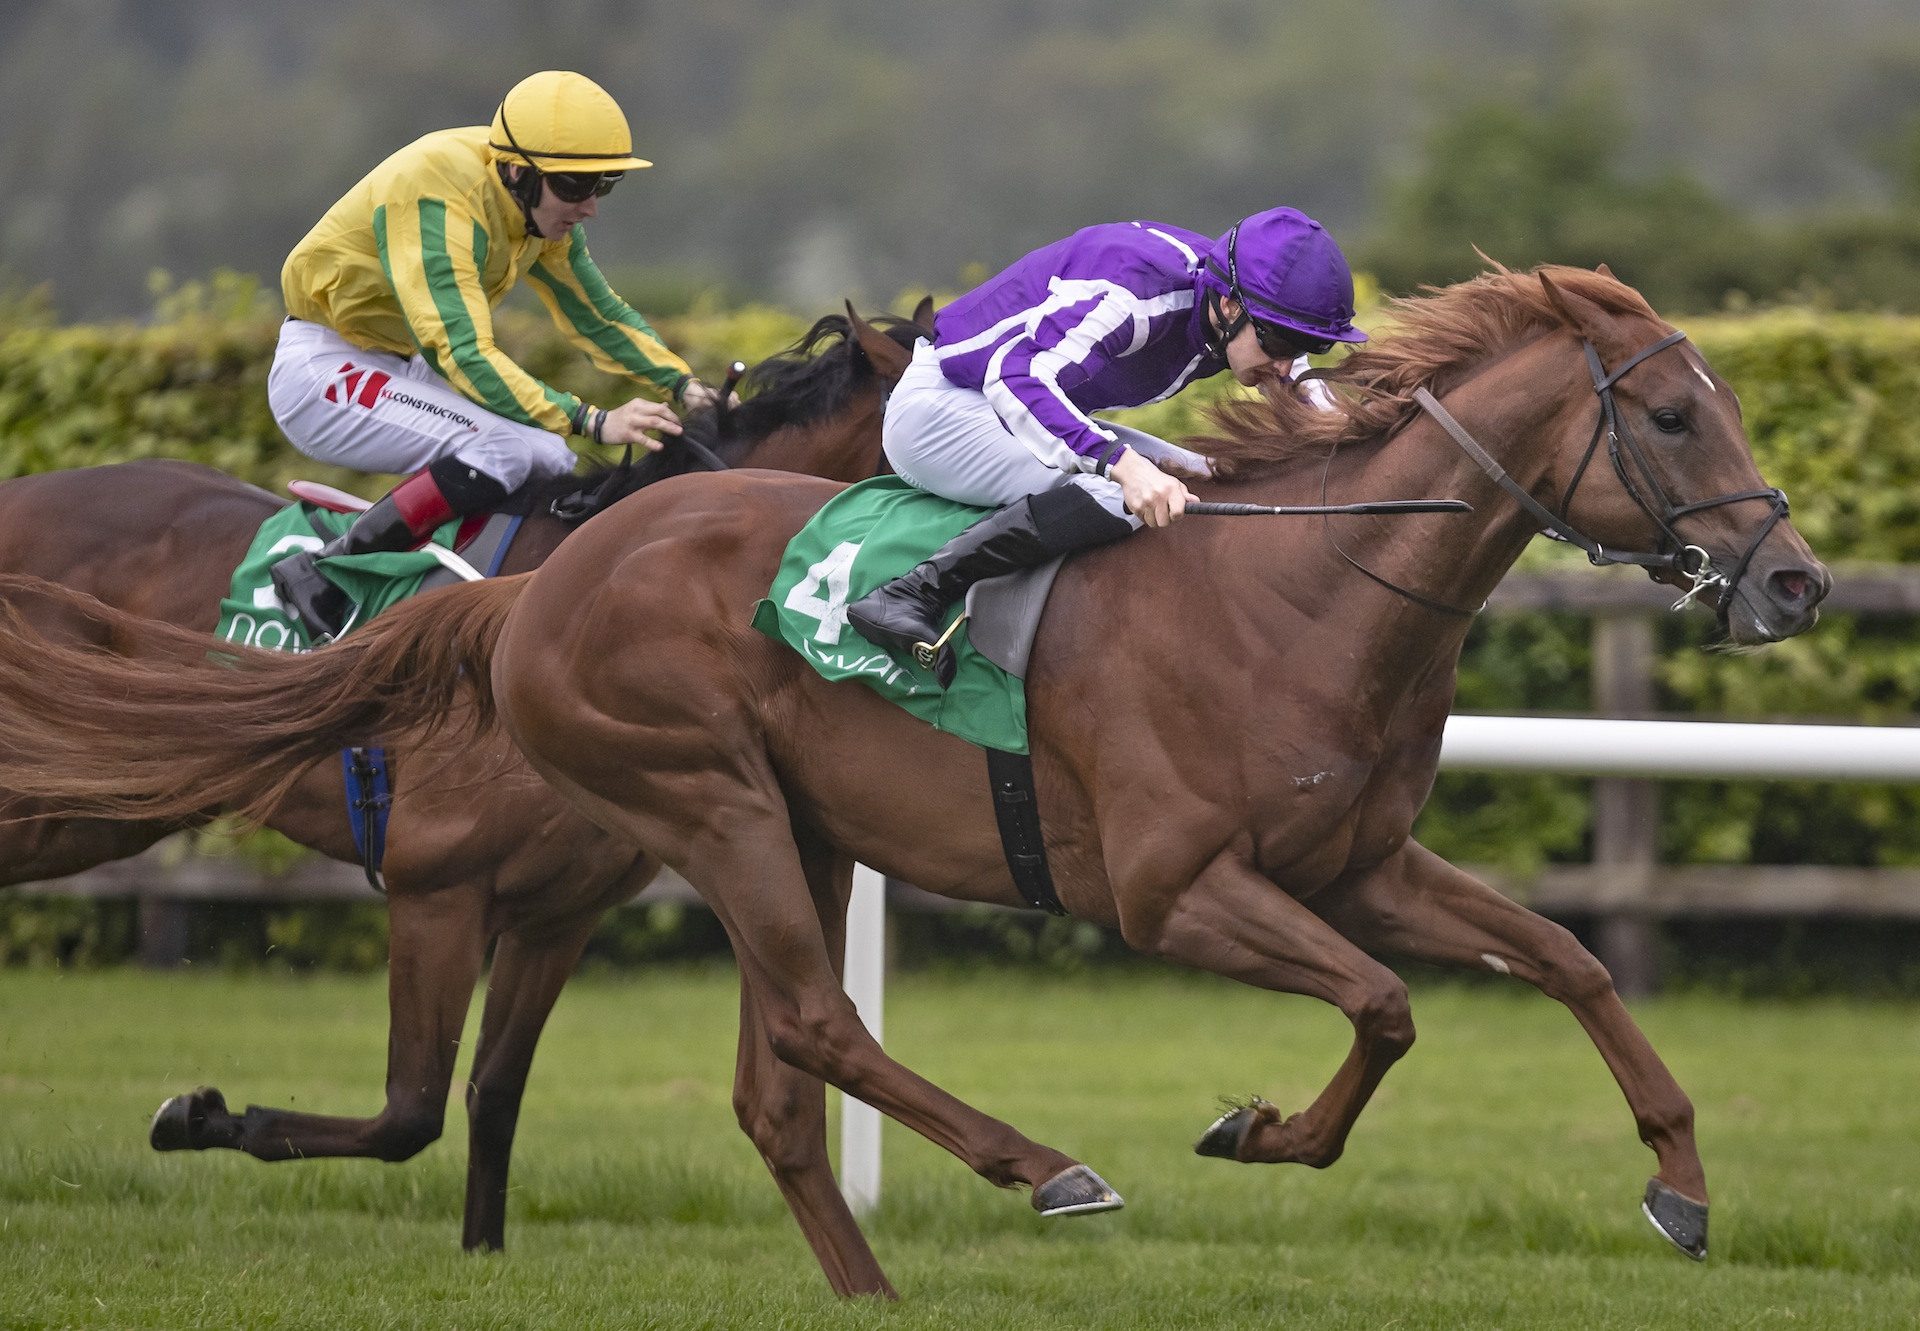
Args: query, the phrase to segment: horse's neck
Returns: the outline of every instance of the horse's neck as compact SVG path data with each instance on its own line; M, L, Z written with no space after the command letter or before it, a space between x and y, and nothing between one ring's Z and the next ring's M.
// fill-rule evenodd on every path
M502 576L526 572L543 564L574 527L555 517L543 507L537 507L526 518L516 533L500 569Z
M861 402L829 419L802 426L781 427L746 445L731 462L733 467L781 470L849 482L866 479L879 473L881 458L880 413L877 394L873 402ZM555 518L543 508L536 508L520 531L502 569L504 573L524 572L542 564L575 527Z
M1477 612L1537 530L1524 511L1480 469L1434 420L1422 414L1381 445L1344 448L1327 464L1302 465L1270 478L1235 486L1218 497L1276 504L1320 503L1345 503L1389 499L1463 499L1473 505L1473 513L1363 517L1235 519L1234 544L1245 549L1245 567L1298 607L1303 575L1326 580L1314 599L1324 615L1350 632L1346 652L1407 668L1438 653L1456 656L1470 618L1432 609L1369 578L1368 574L1416 596L1467 612ZM1542 487L1554 462L1546 445L1565 427L1556 423L1567 397L1557 391L1515 392L1512 387L1542 373L1539 356L1523 351L1502 366L1449 394L1461 417L1519 484L1531 490ZM1258 529L1264 523L1299 523L1283 543L1296 559L1274 559L1274 542Z
M872 402L864 401L827 419L804 425L778 428L746 448L734 463L737 467L778 469L849 483L869 478L879 473L881 454L881 408L877 394Z

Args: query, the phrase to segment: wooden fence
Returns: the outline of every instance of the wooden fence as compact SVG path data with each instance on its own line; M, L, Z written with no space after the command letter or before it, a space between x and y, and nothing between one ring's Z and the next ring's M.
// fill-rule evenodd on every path
M1802 866L1669 866L1658 863L1657 782L1605 778L1594 780L1593 858L1588 865L1553 865L1527 880L1485 871L1485 879L1549 916L1597 919L1596 949L1625 994L1645 993L1657 987L1655 925L1659 919L1697 915L1826 915L1920 919L1920 871ZM373 898L358 868L317 859L302 861L284 874L268 876L236 860L182 857L165 845L140 857L103 866L57 882L20 885L19 893L139 899L142 961L154 965L174 964L185 955L188 912L196 901L311 902ZM1676 595L1633 571L1584 569L1566 573L1513 575L1503 582L1488 606L1491 613L1568 612L1592 619L1592 715L1654 718L1655 624ZM1920 613L1920 567L1875 565L1838 568L1829 610L1871 616L1905 616ZM889 900L906 909L946 909L952 904L895 882ZM670 875L646 895L696 900L687 884Z

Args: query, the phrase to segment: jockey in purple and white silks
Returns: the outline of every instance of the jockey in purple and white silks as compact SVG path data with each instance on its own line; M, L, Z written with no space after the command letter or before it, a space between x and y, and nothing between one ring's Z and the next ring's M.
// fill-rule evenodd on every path
M863 637L931 665L944 688L955 669L949 649L933 650L945 612L971 585L1178 518L1192 495L1161 461L1204 475L1206 459L1143 432L1094 418L1093 412L1156 403L1226 369L1249 387L1276 373L1288 381L1307 368L1306 357L1367 336L1353 327L1353 280L1342 251L1319 224L1294 209L1280 208L1248 216L1216 241L1181 228L1142 221L1091 226L1031 254L938 312L934 342L923 341L887 404L882 443L893 469L910 484L958 502L998 508L913 569L849 605L848 618ZM1327 390L1310 382L1301 391L1318 396Z

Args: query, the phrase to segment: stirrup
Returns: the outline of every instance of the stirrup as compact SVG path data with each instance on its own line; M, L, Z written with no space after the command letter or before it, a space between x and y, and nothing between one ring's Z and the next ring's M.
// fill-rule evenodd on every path
M345 592L321 574L315 564L317 552L301 550L269 567L269 581L278 600L289 616L303 626L313 647L326 646L341 637L358 618L359 608Z
M940 655L961 625L968 620L970 614L964 612L957 616L936 641L930 643L924 641L916 642L911 649L914 660L924 669L935 672Z

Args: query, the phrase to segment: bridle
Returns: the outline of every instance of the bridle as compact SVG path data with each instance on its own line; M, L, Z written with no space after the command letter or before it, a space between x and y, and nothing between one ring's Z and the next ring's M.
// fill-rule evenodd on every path
M1609 374L1590 338L1582 343L1600 410L1591 438L1561 497L1558 514L1544 506L1512 478L1425 387L1414 390L1414 399L1483 471L1541 524L1547 537L1581 547L1593 565L1624 564L1642 567L1650 577L1671 570L1691 580L1691 585L1671 608L1679 610L1714 587L1720 589L1714 608L1724 619L1739 584L1764 540L1789 511L1789 500L1779 488L1761 488L1676 504L1661 484L1643 448L1622 417L1614 393L1615 384L1643 361L1686 340L1686 333L1677 330L1643 348ZM1623 488L1661 534L1657 552L1612 551L1577 530L1565 516L1604 435L1610 459ZM1687 543L1673 527L1680 518L1721 506L1755 499L1769 500L1771 512L1730 573L1721 573L1703 547ZM1414 596L1419 603L1465 616L1475 613Z

